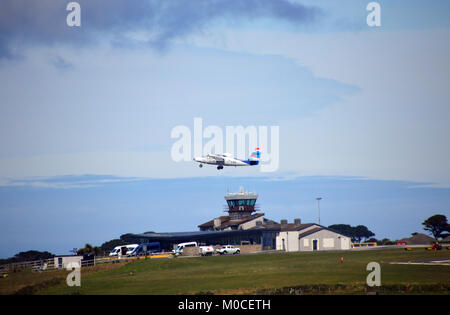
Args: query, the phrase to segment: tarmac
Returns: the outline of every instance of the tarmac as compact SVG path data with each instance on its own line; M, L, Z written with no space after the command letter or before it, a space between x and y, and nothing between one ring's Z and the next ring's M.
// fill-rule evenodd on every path
M390 262L390 264L398 264L417 265L443 265L450 266L450 259L448 258L430 258L428 259L424 259L408 261Z

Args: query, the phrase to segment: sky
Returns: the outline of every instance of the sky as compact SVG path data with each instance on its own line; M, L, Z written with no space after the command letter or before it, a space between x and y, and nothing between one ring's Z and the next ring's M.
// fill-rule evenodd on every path
M81 9L81 27L69 27L66 23L68 1L50 1L3 0L0 5L0 214L7 224L0 232L0 257L9 257L22 250L37 249L63 254L88 242L97 245L128 232L197 230L197 225L222 214L223 195L244 185L260 194L259 202L267 217L275 220L301 218L303 222L317 221L315 197L323 196L323 224L365 224L380 238L401 238L422 230L421 222L433 214L450 215L450 124L450 65L447 59L450 54L450 3L446 1L378 1L381 8L381 27L369 27L366 22L368 1L208 0L182 1L132 0L78 1ZM194 132L194 118L202 118L204 128L215 126L223 130L228 126L279 126L279 166L274 172L262 172L261 167L225 169L219 172L213 166L200 169L191 161L173 161L170 151L176 140L170 136L175 126L185 126ZM261 148L263 157L270 156L268 148Z

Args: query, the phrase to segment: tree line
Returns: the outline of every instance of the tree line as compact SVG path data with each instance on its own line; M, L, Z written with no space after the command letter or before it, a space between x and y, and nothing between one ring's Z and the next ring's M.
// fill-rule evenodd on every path
M351 238L352 242L361 242L362 240L365 242L376 242L380 245L392 245L396 243L386 238L380 240L373 238L376 235L371 231L364 225L353 226L346 224L336 224L328 226L328 228ZM422 221L423 229L431 234L436 241L438 241L450 236L450 226L445 215L438 214L430 217L423 222ZM418 233L413 233L414 235Z
M333 224L335 225L330 225L328 228L346 236L350 237L353 242L360 242L363 240L367 241L366 240L375 235L372 231L370 231L367 227L363 225L359 225L354 227L350 225L344 224Z

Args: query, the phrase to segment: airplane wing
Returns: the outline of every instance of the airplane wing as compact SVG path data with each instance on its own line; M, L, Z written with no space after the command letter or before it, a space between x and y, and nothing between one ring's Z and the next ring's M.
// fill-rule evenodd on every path
M207 156L214 159L218 162L222 162L223 164L224 160L224 157L219 155L214 154L210 154Z

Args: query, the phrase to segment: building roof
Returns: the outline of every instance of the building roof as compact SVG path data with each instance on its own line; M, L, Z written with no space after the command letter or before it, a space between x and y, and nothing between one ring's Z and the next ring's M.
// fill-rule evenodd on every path
M313 223L299 224L295 224L289 223L285 225L281 225L280 228L281 231L300 231L312 226L317 225Z
M221 223L226 221L230 219L230 217L228 216L221 216L206 222L199 225L197 226L200 227L205 227L214 226L214 220L216 219L220 219L221 221Z
M298 239L315 233L320 231L325 230L341 235L345 237L350 237L339 232L317 224L313 223L298 224L290 223L284 225L278 224L280 223L276 223L274 224L265 224L251 228L252 229L263 229L267 228L276 229L280 232L284 232L297 231L299 232L306 229L310 227L315 227L311 229L299 234Z
M323 230L330 230L323 227L317 227L315 228L314 228L303 233L300 233L298 237L299 239L315 233ZM340 234L340 233L335 232L335 233ZM332 232L334 232L333 230Z
M203 241L210 240L215 238L228 237L251 234L252 235L260 235L265 232L277 232L277 229L266 229L262 230L237 230L215 231L201 231L185 232L163 233L152 233L132 234L131 237L138 239L145 239L148 241L154 241L177 242L175 243L190 241Z
M267 221L271 221L260 226L254 227L252 228L273 228L278 229L278 230L283 232L288 231L300 231L304 229L312 226L317 224L312 223L300 224L289 223L284 225L281 225L281 224L271 220L267 220Z
M317 224L312 224L318 226L310 230L303 232L305 233L300 233L298 237L299 239L323 230L329 231L343 236L346 237L350 238L350 237L344 234L334 230Z
M402 242L406 242L407 245L421 245L434 243L436 240L433 238L425 234L419 233L417 233L412 236L413 237L408 238L404 238L399 241Z
M235 226L251 221L262 216L264 216L264 213L257 213L259 214L254 214L240 220L232 220L231 221L230 216L221 216L219 217L199 225L197 226L200 228L210 227L214 227L214 221L219 218L221 222L220 229L223 229L228 227Z
M250 192L244 192L241 187L241 189L239 192L235 193L227 193L224 198L227 200L252 199L256 199L258 198L258 194Z

